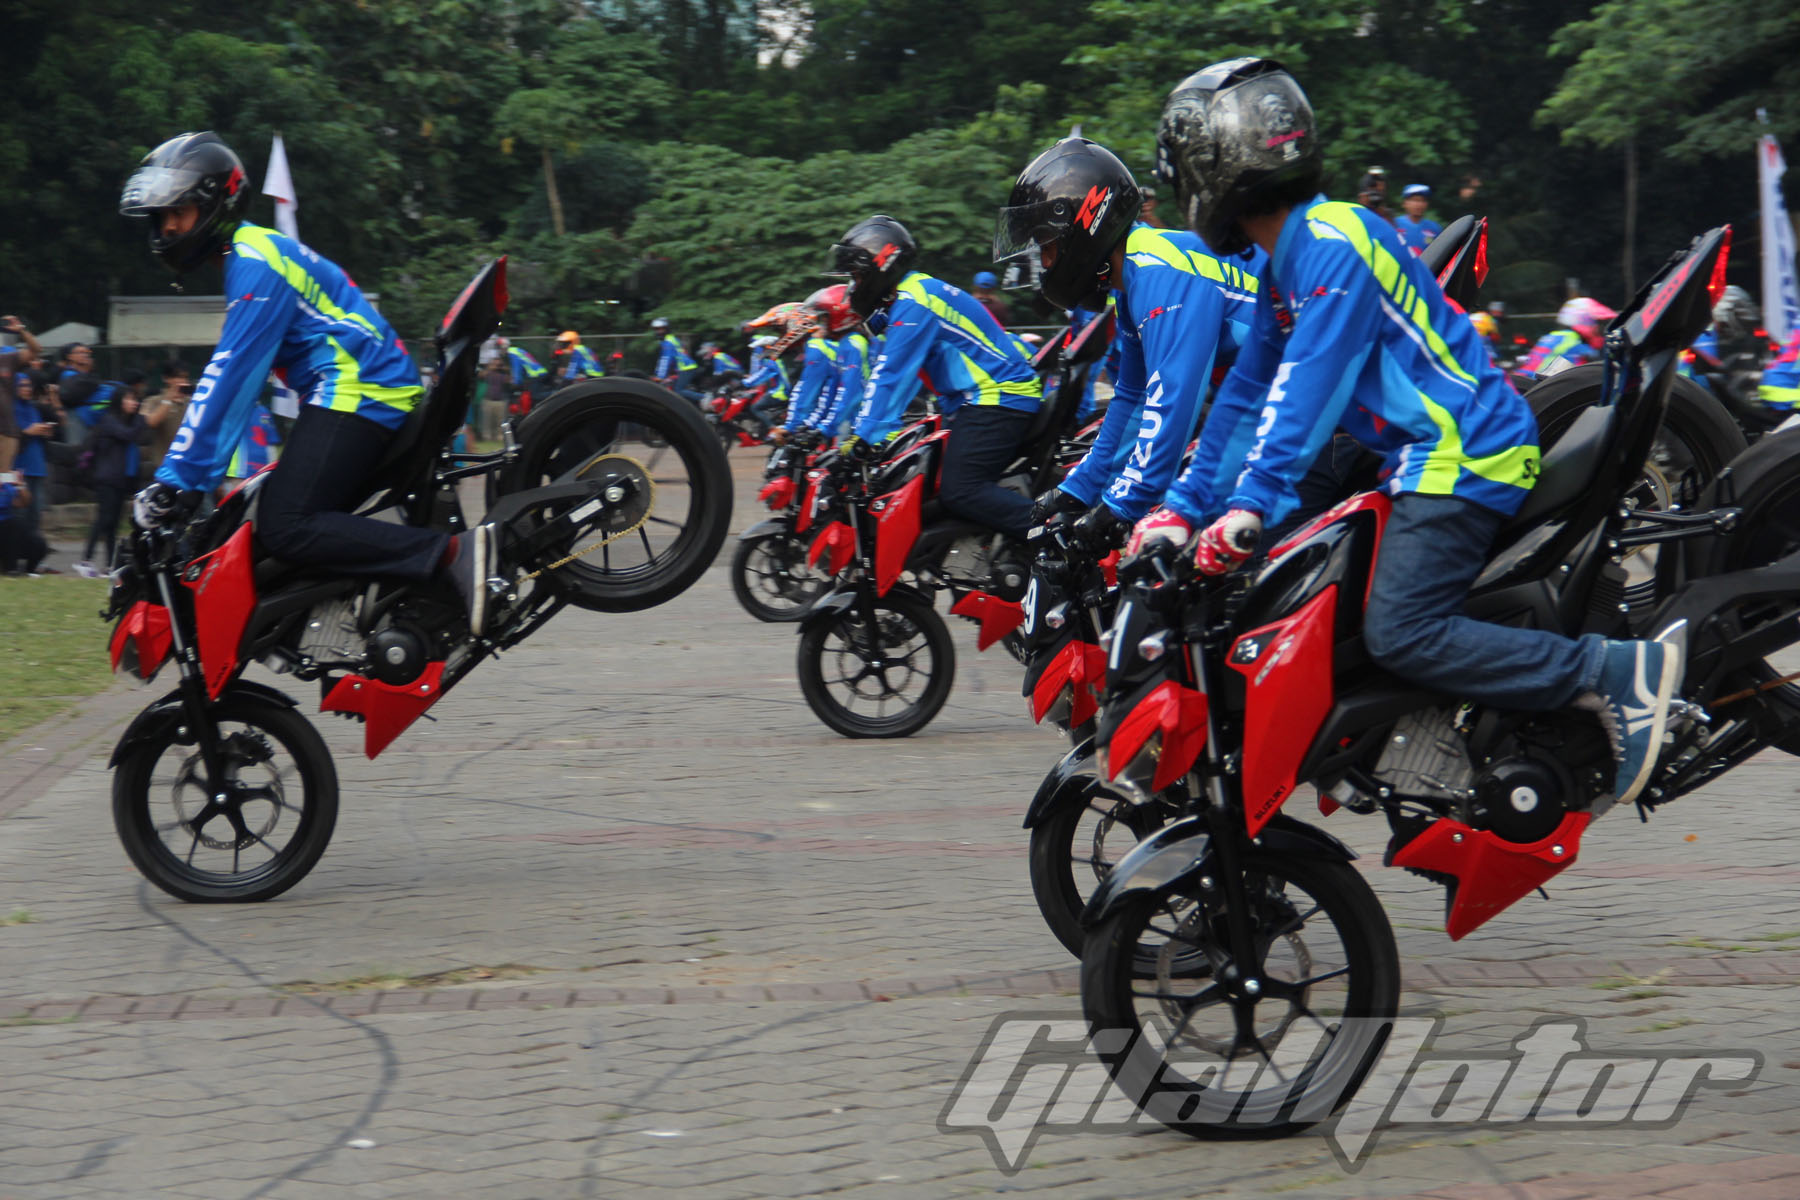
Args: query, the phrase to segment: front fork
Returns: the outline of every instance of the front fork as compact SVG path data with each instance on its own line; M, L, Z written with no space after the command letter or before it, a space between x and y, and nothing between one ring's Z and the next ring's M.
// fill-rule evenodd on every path
M1206 820L1217 877L1213 882L1225 911L1227 943L1232 961L1219 982L1232 1004L1238 1035L1254 1037L1254 1009L1264 990L1251 916L1250 897L1242 864L1246 827L1240 790L1227 785L1225 757L1221 751L1213 708L1210 701L1206 708L1206 736L1202 765ZM1198 691L1210 698L1213 693L1210 659L1201 636L1187 643L1190 663Z
M224 792L225 774L217 723L214 717L197 648L189 636L189 624L179 619L180 611L176 607L172 569L165 565L155 571L156 584L161 601L170 616L170 636L179 673L178 690L181 696L184 718L194 735L205 768L208 795L217 797Z

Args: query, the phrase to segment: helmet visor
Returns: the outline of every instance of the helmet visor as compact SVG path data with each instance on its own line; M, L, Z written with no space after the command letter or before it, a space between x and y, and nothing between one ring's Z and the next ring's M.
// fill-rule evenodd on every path
M156 211L179 206L203 178L203 173L192 169L156 165L141 167L129 178L122 191L119 210L122 215L136 217L150 216Z
M871 264L868 252L861 247L844 243L834 243L828 252L827 261L822 274L828 278L852 278L855 271Z
M993 262L1004 262L1027 255L1043 243L1053 239L1070 228L1074 209L1065 199L1054 199L998 209L993 249Z

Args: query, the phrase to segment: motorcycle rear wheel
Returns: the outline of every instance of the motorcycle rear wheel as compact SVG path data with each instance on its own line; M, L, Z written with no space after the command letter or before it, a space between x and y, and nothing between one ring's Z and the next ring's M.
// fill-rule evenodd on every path
M519 431L520 458L507 473L503 493L583 478L586 472L625 463L627 470L654 485L649 508L637 528L543 575L541 580L569 603L595 611L622 612L651 608L674 598L696 582L713 562L728 532L732 502L732 484L723 448L695 407L652 383L603 377L565 387L532 411ZM630 527L612 528L604 511L592 525L580 531L539 567Z
M895 591L874 600L875 630L869 630L855 608L802 629L797 656L799 681L808 705L824 724L844 736L855 738L893 738L909 736L928 725L946 703L955 676L954 644L942 619L928 601L910 593Z
M212 707L232 788L226 806L216 806L207 792L199 752L180 719L172 722L122 756L113 777L113 810L116 833L132 861L150 882L176 898L190 902L251 902L271 899L300 882L318 862L332 837L338 810L338 784L332 759L320 735L295 708L228 690ZM279 847L270 839L284 831L289 834Z
M1369 885L1349 863L1243 848L1242 861L1260 962L1239 966L1219 934L1225 923L1216 888L1204 893L1196 874L1166 893L1136 892L1121 901L1087 938L1081 974L1083 1008L1101 1060L1123 1094L1154 1120L1200 1139L1286 1136L1324 1120L1350 1099L1378 1058L1399 1003L1400 971L1391 925ZM1256 1049L1246 1046L1236 1021L1240 1001L1227 998L1221 981L1243 977L1233 972L1254 973L1260 988L1246 1015ZM1146 956L1160 966L1146 978L1140 968Z
M1721 574L1767 565L1800 550L1800 431L1769 434L1733 468L1732 487L1735 501L1744 510L1733 529L1727 535L1716 566ZM1800 670L1800 618L1795 618L1793 642L1742 672L1725 691L1762 686ZM1773 743L1789 754L1800 755L1800 683L1786 682L1761 692L1757 700L1773 709L1792 731ZM1729 620L1750 625L1779 615L1781 608L1792 604L1794 598L1783 597L1765 601L1749 601L1725 615ZM1732 712L1728 706L1720 715Z
M741 606L759 621L782 623L800 620L813 604L830 586L830 578L806 564L806 542L790 531L777 531L739 540L730 567L732 588Z

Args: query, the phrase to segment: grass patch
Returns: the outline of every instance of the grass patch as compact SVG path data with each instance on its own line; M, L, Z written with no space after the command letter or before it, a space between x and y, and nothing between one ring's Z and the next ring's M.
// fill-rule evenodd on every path
M67 1016L58 1018L36 1018L23 1014L16 1015L0 1018L0 1028L7 1028L33 1026L66 1024L75 1022L78 1018L78 1014L71 1014Z
M0 918L0 927L22 925L36 922L36 917L30 910L21 908L13 911Z
M1607 977L1589 985L1592 989L1605 990L1627 990L1627 998L1640 999L1663 994L1654 988L1666 981L1672 969L1665 968L1647 976L1637 976L1627 975Z
M1679 1017L1634 1028L1628 1032L1634 1033L1653 1032L1662 1032L1675 1029L1695 1023L1695 1018L1685 1017Z
M97 617L106 602L108 581L48 575L38 579L0 577L0 659L0 743L61 712L78 701L107 687L112 677L108 649L109 630Z
M427 989L484 981L501 981L527 977L539 973L543 968L518 964L504 964L492 967L472 966L416 975L410 975L396 971L379 972L337 981L294 981L279 986L281 991L309 994L358 992L378 990Z

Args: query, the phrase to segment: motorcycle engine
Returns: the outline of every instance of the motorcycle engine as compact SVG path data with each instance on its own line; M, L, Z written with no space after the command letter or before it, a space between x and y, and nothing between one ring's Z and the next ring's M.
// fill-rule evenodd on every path
M319 663L339 664L353 662L361 657L363 638L356 626L354 600L338 600L316 605L309 613L296 646L296 652L301 659Z
M1474 774L1464 743L1454 728L1454 710L1432 709L1409 714L1396 723L1375 769L1375 775L1400 795L1419 795L1453 799L1468 789Z
M953 543L943 556L942 571L945 577L966 588L986 591L1002 599L1016 602L1023 598L1029 581L1030 567L1023 554L1009 547L1002 538L992 535L964 537Z

